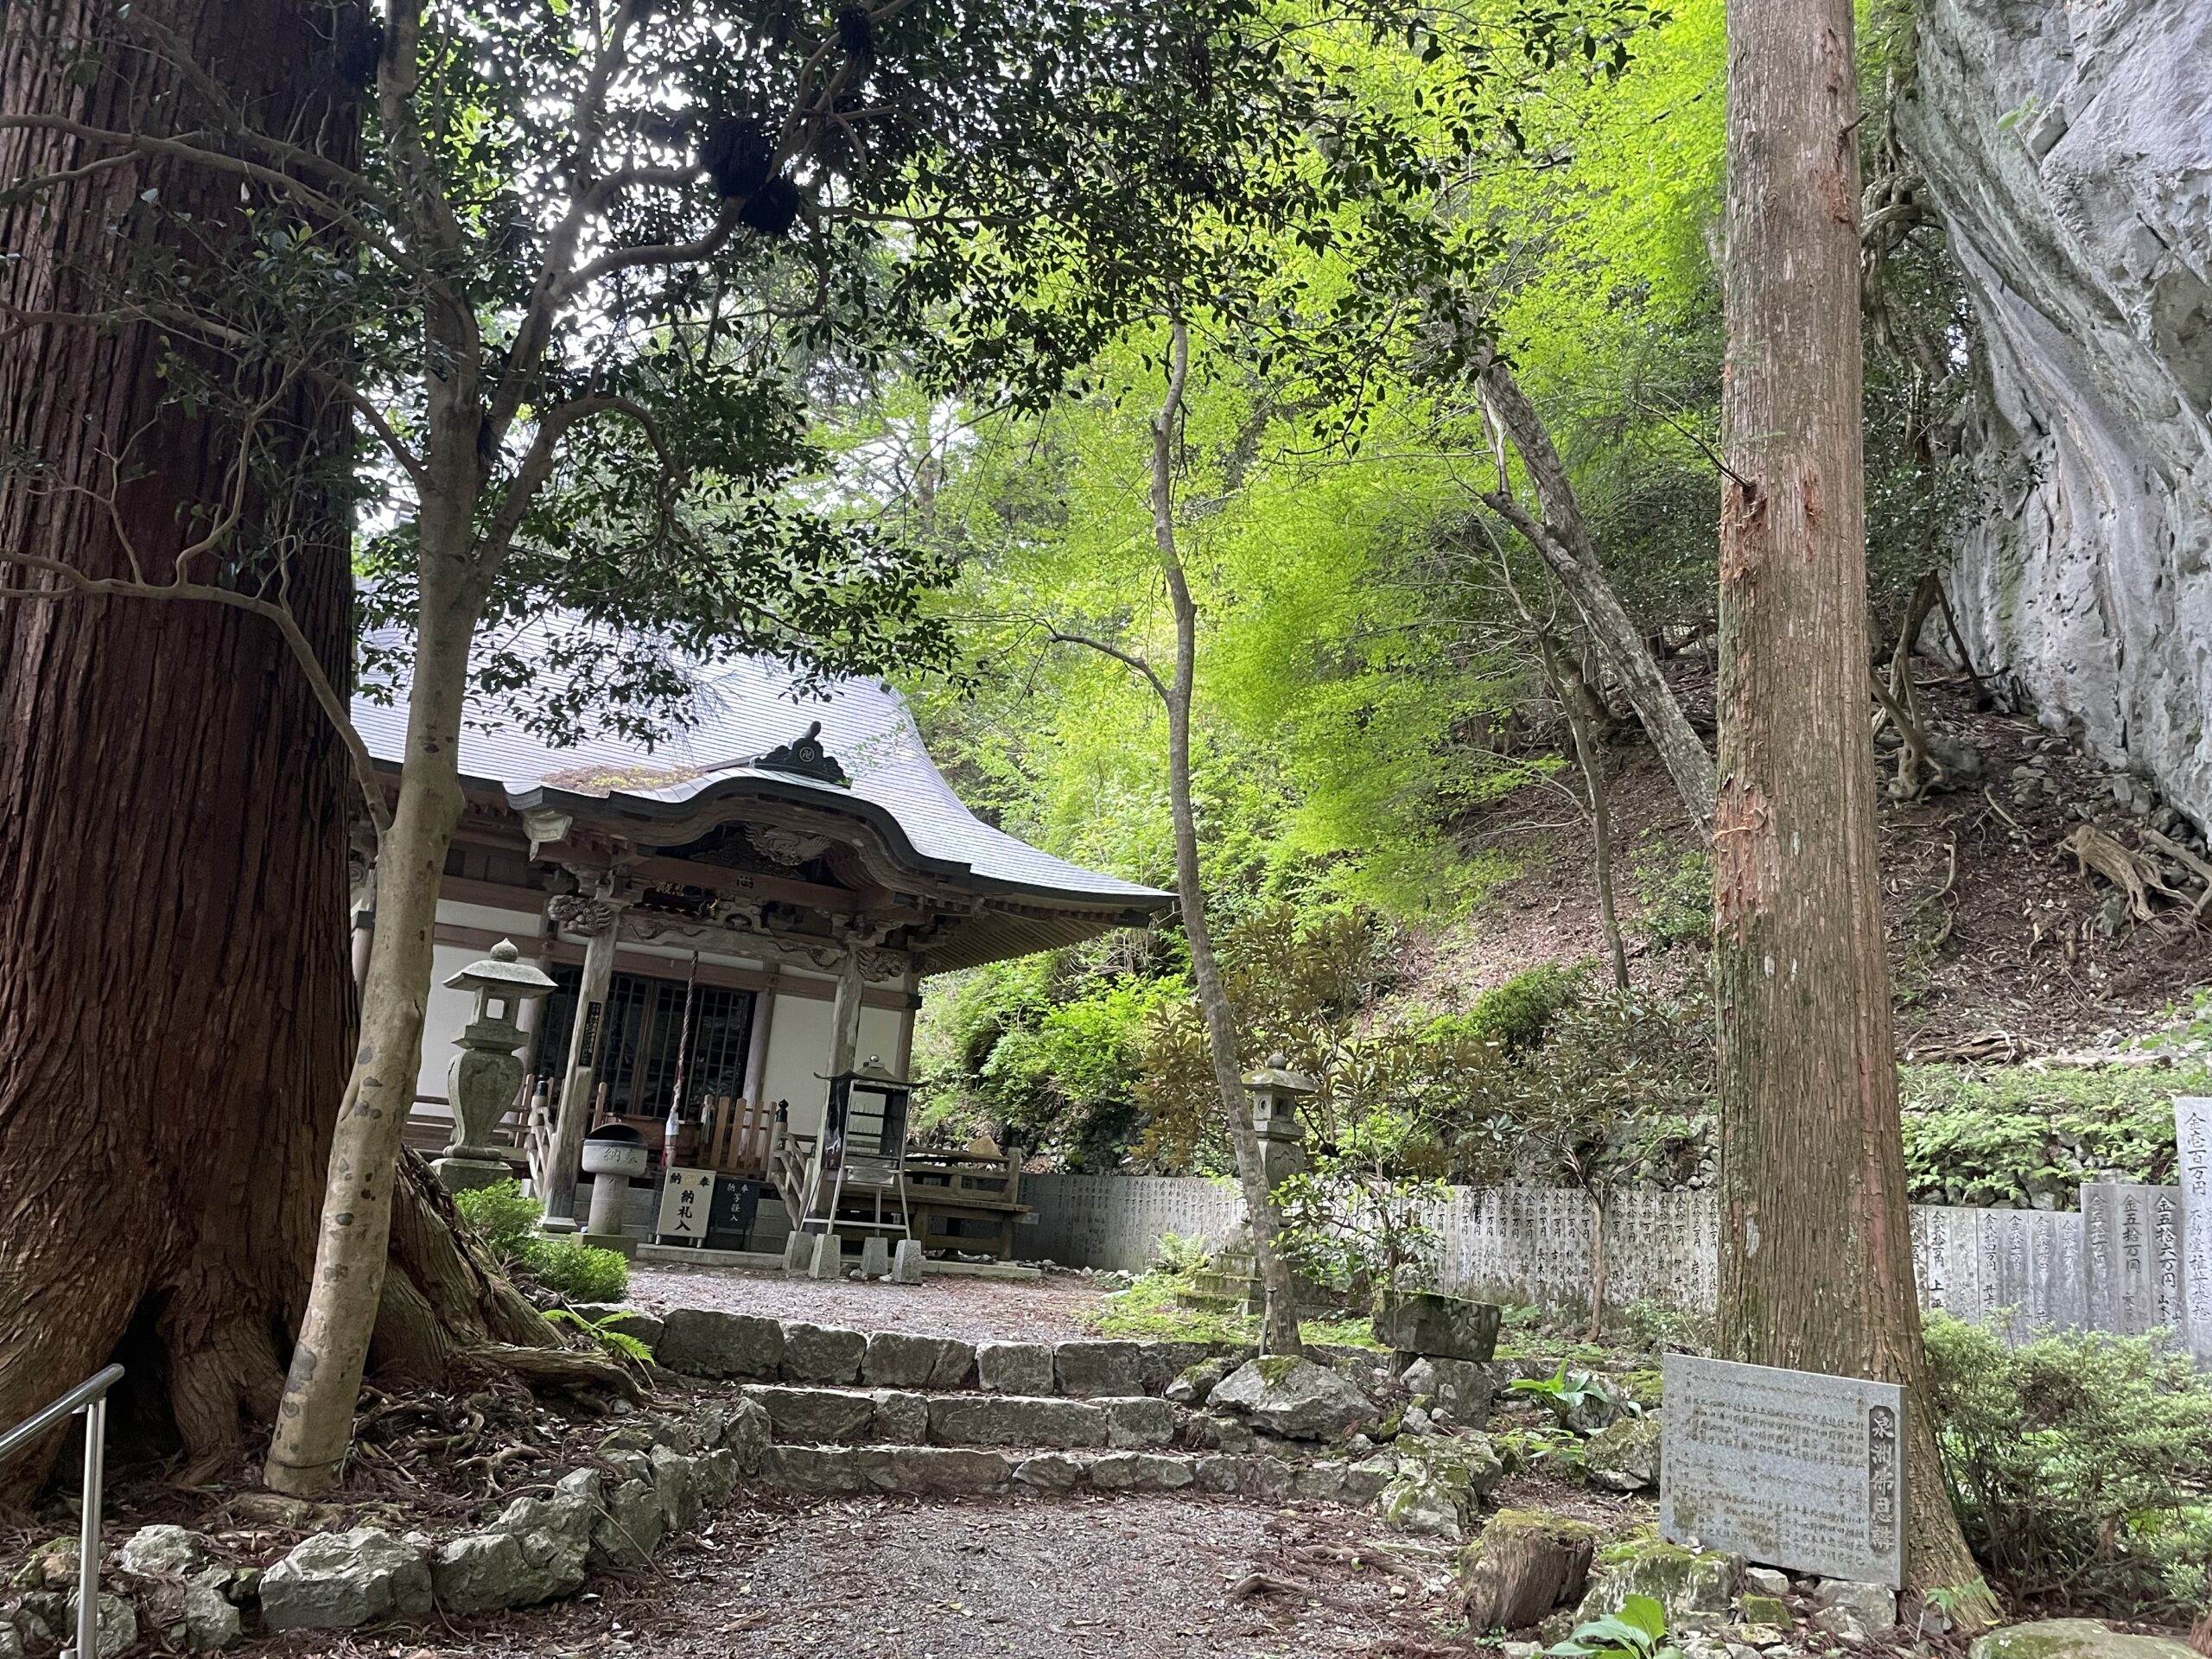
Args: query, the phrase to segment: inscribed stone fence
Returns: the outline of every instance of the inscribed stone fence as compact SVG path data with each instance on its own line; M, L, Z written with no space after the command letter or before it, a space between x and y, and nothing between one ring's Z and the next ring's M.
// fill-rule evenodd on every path
M2078 1212L1912 1206L1914 1267L1924 1305L1980 1321L2009 1309L2007 1335L2017 1340L2035 1326L2139 1334L2158 1328L2180 1332L2200 1363L2212 1369L2212 1099L2177 1102L2181 1185L2166 1187L2100 1183L2083 1186ZM1447 1293L1558 1308L1588 1307L1592 1215L1581 1194L1564 1190L1456 1188L1430 1215L1441 1239L1440 1287ZM1196 1178L1041 1175L1026 1178L1023 1191L1037 1214L1020 1238L1020 1254L1072 1266L1141 1271L1165 1231L1220 1241L1242 1220L1242 1204L1231 1184ZM1609 1208L1605 1226L1608 1305L1620 1308L1646 1299L1704 1313L1717 1304L1719 1243L1718 1205L1707 1192L1646 1192L1624 1194Z

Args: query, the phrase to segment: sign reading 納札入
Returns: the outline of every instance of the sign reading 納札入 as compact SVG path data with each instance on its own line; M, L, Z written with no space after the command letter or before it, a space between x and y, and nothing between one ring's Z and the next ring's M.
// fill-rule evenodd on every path
M715 1178L713 1170L672 1167L666 1172L656 1233L660 1241L702 1243L707 1236Z

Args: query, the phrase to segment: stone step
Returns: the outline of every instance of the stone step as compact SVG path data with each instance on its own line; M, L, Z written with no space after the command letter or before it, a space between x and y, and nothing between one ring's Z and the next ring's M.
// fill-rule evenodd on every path
M1363 1507L1375 1503L1390 1478L1382 1458L1357 1465L1326 1459L1302 1464L1269 1455L1080 1450L1021 1453L976 1448L898 1445L781 1445L769 1448L761 1477L764 1483L795 1495L810 1497L882 1492L916 1496L982 1495L1022 1491L1058 1494L1077 1491L1107 1493L1178 1491L1240 1495L1276 1503L1295 1497Z
M1087 1400L1053 1396L979 1393L928 1393L918 1390L841 1389L786 1384L747 1384L740 1392L767 1411L777 1442L826 1445L878 1444L983 1448L1140 1450L1183 1444L1226 1449L1250 1449L1253 1435L1242 1424L1182 1409L1160 1397L1143 1395Z
M935 1392L968 1392L1090 1399L1157 1395L1191 1366L1217 1357L1240 1363L1257 1351L1249 1345L1187 1342L1137 1342L1116 1339L979 1343L891 1332L868 1332L703 1309L677 1308L661 1317L651 1338L658 1363L677 1373L713 1379Z

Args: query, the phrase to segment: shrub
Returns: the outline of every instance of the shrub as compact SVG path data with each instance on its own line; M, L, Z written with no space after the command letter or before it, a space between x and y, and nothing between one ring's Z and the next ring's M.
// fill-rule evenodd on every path
M2175 1160L2173 1095L2212 1090L2212 1080L2202 1071L2152 1066L2045 1068L1922 1065L1904 1067L1900 1074L1905 1158L1913 1199L1924 1203L2026 1207L2040 1196L2071 1209L2079 1182L2100 1173L2153 1185L2171 1180Z
M601 1302L618 1300L626 1294L629 1269L627 1261L618 1252L588 1245L578 1237L543 1236L526 1240L521 1256L543 1287L569 1302Z
M455 1193L456 1208L498 1260L506 1263L524 1256L531 1242L537 1237L543 1206L537 1200L524 1194L518 1180L509 1178L487 1185Z
M1153 1269L1173 1275L1188 1276L1204 1270L1211 1260L1213 1249L1203 1233L1185 1236L1165 1230L1154 1243Z
M2014 1350L1987 1328L1932 1313L1926 1320L1930 1397L1938 1418L1943 1473L1971 1547L1999 1586L2023 1598L2062 1593L2069 1608L2134 1617L2184 1613L2203 1602L2212 1549L2212 1379L2149 1340L2091 1333L2044 1336Z
M1681 944L1702 946L1710 942L1713 901L1711 861L1702 848L1673 853L1655 836L1638 849L1633 861L1632 880L1637 903L1630 925L1658 950Z
M1589 974L1587 963L1541 963L1480 995L1465 1014L1439 1017L1427 1029L1432 1040L1463 1035L1516 1052L1534 1049L1542 1042L1555 1015L1575 1002L1585 991Z

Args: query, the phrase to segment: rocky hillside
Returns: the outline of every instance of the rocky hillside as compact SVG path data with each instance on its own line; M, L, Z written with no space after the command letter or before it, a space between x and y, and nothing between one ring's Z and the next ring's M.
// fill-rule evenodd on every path
M2146 785L2020 716L1977 709L1968 687L1929 683L1923 690L1959 770L1948 785L1916 801L1884 801L1880 826L1901 1050L1907 1058L2012 1060L2146 1030L2212 979L2212 902L2198 908L2207 881L2159 842L2212 864L2192 824ZM1467 821L1462 834L1502 849L1521 869L1463 924L1427 934L1408 956L1406 992L1446 1007L1540 963L1598 957L1603 950L1586 824L1559 795L1523 790ZM1663 979L1702 969L1695 842L1662 767L1634 735L1611 751L1619 891L1639 976ZM2126 853L2143 886L2141 903L2096 863L2107 843L2083 833L2092 830ZM1694 709L1701 672L1695 662L1677 664L1678 687Z
M2024 708L2106 763L2145 779L2202 823L2212 816L2212 6L2190 0L1919 0L1913 92L1900 124L1968 285L1986 344L1986 375L1967 440L1980 497L1957 535L1949 585L1980 668L2005 677Z

